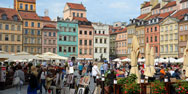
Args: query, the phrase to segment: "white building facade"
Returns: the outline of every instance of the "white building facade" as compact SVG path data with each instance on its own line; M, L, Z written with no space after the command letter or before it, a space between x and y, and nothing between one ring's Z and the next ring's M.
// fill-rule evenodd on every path
M109 61L109 47L110 43L109 40L110 42L109 37L110 37L109 34L109 26L101 23L93 23L92 25L94 29L94 60L96 61L100 61L102 56L103 59L107 59L105 60Z

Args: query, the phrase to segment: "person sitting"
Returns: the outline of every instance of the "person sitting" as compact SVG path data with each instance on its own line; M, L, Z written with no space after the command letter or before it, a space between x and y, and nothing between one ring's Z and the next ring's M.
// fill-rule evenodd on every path
M176 69L172 76L173 77L177 79L180 79L180 74L178 69Z

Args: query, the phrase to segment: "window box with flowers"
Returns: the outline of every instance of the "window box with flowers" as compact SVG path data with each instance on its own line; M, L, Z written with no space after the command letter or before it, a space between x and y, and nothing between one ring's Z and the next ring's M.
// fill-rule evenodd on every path
M157 80L151 83L151 93L154 94L167 94L166 88L164 82L161 82Z
M188 82L184 81L180 81L173 85L175 88L176 94L188 94Z

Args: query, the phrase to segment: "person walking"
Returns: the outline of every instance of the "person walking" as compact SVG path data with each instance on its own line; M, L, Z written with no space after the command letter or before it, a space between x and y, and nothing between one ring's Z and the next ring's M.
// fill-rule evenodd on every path
M16 69L16 72L14 74L14 78L15 78L13 82L15 82L16 78L20 79L16 81L20 81L15 83L18 83L14 85L16 85L16 94L21 94L21 88L25 81L25 76L23 71L22 70L22 66L20 65L18 65Z
M84 64L79 64L79 74L82 75L83 65Z
M46 87L45 83L47 74L46 69L47 68L43 68L42 71L40 79L41 80L40 87L40 93L42 94L42 88L44 87L46 93Z
M96 76L99 76L100 74L100 72L96 63L95 63L93 67L92 68L92 75L94 79L94 83L96 83Z
M108 69L108 64L106 63L103 65L104 69L104 73L106 73Z
M101 74L104 74L104 66L103 63L100 67Z

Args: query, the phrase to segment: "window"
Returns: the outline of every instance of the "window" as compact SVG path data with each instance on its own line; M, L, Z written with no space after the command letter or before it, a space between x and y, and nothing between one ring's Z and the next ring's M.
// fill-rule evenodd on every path
M33 10L33 5L30 5L30 10Z
M5 35L5 41L9 41L9 36L7 35Z
M25 22L25 27L28 27L28 22Z
M48 39L48 44L52 44L50 39L49 41Z
M24 43L28 43L28 38L24 38Z
M155 42L157 42L157 36L155 36Z
M5 52L8 52L8 48L9 49L7 44L5 47Z
M82 49L80 49L80 54L82 54Z
M180 48L180 52L183 53L184 52L184 48Z
M44 44L48 43L47 42L46 38L44 41Z
M166 33L168 30L168 26L166 26L166 31L165 29Z
M14 35L11 35L11 41L14 41L15 39Z
M72 42L72 37L70 36L68 36L70 42L71 40Z
M31 22L31 27L34 27L34 22Z
M14 46L12 44L11 48L11 52L14 52Z
M81 13L81 17L83 17L83 13Z
M148 36L146 39L146 43L150 42L149 41Z
M87 45L87 40L86 41L85 39L84 44Z
M73 17L75 17L75 12L73 12Z
M64 32L66 32L67 31L65 26L64 28Z
M87 49L85 49L84 52L85 56L87 53Z
M89 35L92 35L92 31L91 32L90 30Z
M175 40L178 40L178 34L177 33L173 35L175 35Z
M161 46L161 50L159 51L164 52L164 48L165 47Z
M100 53L102 53L102 48L100 48Z
M71 30L72 28L70 26L69 31L69 32L73 31Z
M151 35L150 40L150 42L153 42L153 39Z
M79 17L79 13L77 13L77 17Z
M168 39L168 35L166 35L166 42Z
M67 41L67 37L65 35L64 37L64 41Z
M168 52L168 45L166 45L166 52Z
M64 52L66 53L67 52L67 48L65 46L64 48Z
M80 40L80 45L82 45L82 40Z
M99 53L98 52L97 50L99 49L95 48L95 53Z
M17 52L20 52L20 46L17 46Z
M80 30L79 34L82 34L82 30Z
M178 52L178 45L175 45L175 52Z
M21 38L20 35L17 35L17 41L18 41L22 40L19 38Z
M76 52L76 47L73 47L73 52Z
M89 40L89 46L92 46L92 40Z
M183 26L180 26L180 31L183 31Z
M173 34L170 35L170 40L173 40Z
M106 44L106 39L104 39L104 43Z
M28 4L25 4L25 10L28 10Z
M73 32L76 32L76 28L73 28Z
M38 23L38 28L40 28L40 23Z
M54 31L53 34L54 38L56 35L56 33Z
M170 25L170 31L174 30L173 29L172 25Z
M155 27L155 31L157 31L157 27Z
M98 43L98 39L96 37L95 42L96 43Z
M40 30L38 30L37 33L37 35L41 35Z
M175 25L175 30L179 29L178 28L178 25Z
M2 24L0 24L0 30L2 30Z
M188 30L187 25L185 25L185 30Z
M73 37L73 41L76 41L76 37L74 35Z
M17 31L21 31L21 26L19 24L17 27Z
M59 41L62 41L62 36L60 34L59 39Z
M151 31L152 33L152 29L151 27Z
M68 52L71 52L71 47L68 47Z
M31 35L34 35L35 34L33 28L31 31Z
M49 32L49 36L51 36L51 32Z
M5 30L9 30L9 25L6 24L5 26Z
M170 45L170 52L173 52L173 45Z
M106 53L106 48L104 48L104 53Z
M87 35L87 31L85 31L84 34Z
M23 9L23 5L24 4L20 3L20 9Z
M149 32L149 28L147 28L147 34Z
M2 17L3 20L7 20L7 15L5 14L3 14Z
M95 31L95 35L97 32L98 31Z
M62 52L62 48L63 47L59 46L59 52Z
M34 51L34 48L31 48L31 53L35 52Z
M92 49L89 49L89 55L92 55Z
M102 43L102 39L100 39L100 43Z
M0 51L2 51L2 46L0 44Z
M11 25L11 30L14 31L15 29L15 25Z
M99 34L101 34L101 31L99 31Z

